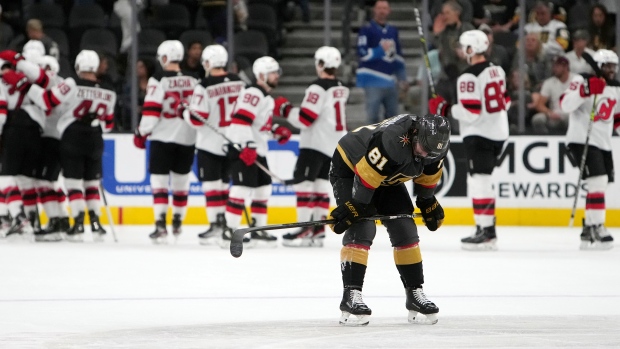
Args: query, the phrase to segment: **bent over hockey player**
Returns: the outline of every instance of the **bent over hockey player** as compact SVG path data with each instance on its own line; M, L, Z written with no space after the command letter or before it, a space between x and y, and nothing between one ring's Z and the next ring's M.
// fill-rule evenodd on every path
M370 248L376 235L376 227L373 221L358 221L363 217L372 216L375 212L381 215L412 214L414 207L404 182L413 179L417 194L416 204L421 210L426 226L433 232L443 224L444 212L434 195L435 188L442 175L443 159L449 147L450 126L448 119L435 115L419 116L407 114L401 114L377 124L361 127L345 135L339 142L332 159L330 179L338 207L331 212L331 216L336 222L332 229L338 234L345 232L342 243L341 256L341 268L344 290L340 308L342 312L340 323L344 325L366 325L371 311L363 301L362 290ZM422 261L416 224L412 219L383 220L394 251L394 261L404 286L406 295L406 307L409 311L409 321L413 323L421 322L433 324L437 322L438 307L425 296L422 287L424 281ZM416 319L417 313L426 314L426 319ZM354 314L358 319L349 318Z
M75 67L78 76L76 80L69 77L48 91L33 84L28 93L28 97L49 115L53 111L61 114L57 125L60 136L60 155L62 171L69 196L71 210L75 223L67 233L67 241L83 241L84 206L87 205L94 241L101 241L106 233L99 223L100 202L99 183L102 172L102 163L103 145L102 130L108 132L113 128L114 110L117 96L111 86L102 85L97 81L96 73L100 63L98 54L90 50L83 50L76 56Z
M566 136L569 150L576 166L580 166L585 146L586 138L589 137L584 168L582 178L587 185L585 216L581 238L580 249L611 249L613 245L613 238L604 226L606 216L605 201L605 191L609 183L614 181L614 171L611 142L613 129L620 130L620 83L615 79L618 69L619 59L615 52L609 50L601 49L594 54L594 59L602 72L602 77L587 75L578 75L572 81L569 87L560 100L560 106L563 111L569 113L569 125Z
M184 117L197 131L196 147L197 153L198 177L201 182L206 201L206 211L210 226L208 230L198 235L200 243L204 245L209 245L216 242L220 239L226 225L225 218L226 201L228 197L229 175L228 162L224 147L224 135L231 122L233 108L241 91L245 87L245 83L235 74L227 72L228 54L225 48L220 45L209 45L203 50L201 60L207 74L195 87L188 110L184 113Z
M297 200L297 222L313 220L325 219L329 212L330 197L329 170L331 161L331 157L339 139L346 133L346 119L345 108L349 94L349 89L336 78L336 72L341 62L341 54L337 48L325 46L318 49L315 54L315 66L318 77L307 89L302 103L299 108L293 108L284 97L276 98L275 116L283 116L294 126L301 129L300 135L299 154L294 172L295 189ZM283 235L282 242L284 246L295 247L322 247L325 234L323 225L305 228Z
M177 40L168 40L161 43L157 51L157 58L163 70L149 79L140 124L135 130L134 145L141 149L145 149L147 137L151 139L149 161L150 182L154 201L155 231L149 235L152 241L157 244L167 242L166 216L168 208L169 192L169 186L172 191L172 222L173 234L176 238L181 232L181 226L186 212L190 180L189 175L194 158L196 131L182 119L183 106L191 96L197 82L196 78L181 71L179 64L183 60L184 48L181 42Z
M221 242L222 247L227 248L230 244L232 231L239 226L242 213L249 219L245 206L245 198L252 198L251 208L252 218L247 224L266 225L267 219L267 205L271 192L271 177L259 168L256 163L260 163L263 167L268 168L266 156L268 148L267 136L271 134L282 144L287 142L291 135L291 131L283 126L272 124L274 101L269 92L278 85L280 74L280 68L278 62L271 57L265 56L256 60L253 65L253 72L256 78L256 83L245 88L238 97L232 118L232 122L227 131L228 138L236 144L229 146L230 166L232 181L225 214L228 227L224 231ZM278 238L264 231L251 232L251 240L245 237L244 241L247 246L255 246L276 247Z
M470 65L457 80L457 103L451 109L452 116L458 120L466 151L468 167L468 176L467 181L468 193L472 200L476 230L472 236L461 239L463 250L496 250L495 209L495 193L492 181L492 174L503 146L509 135L509 126L507 113L510 103L506 93L505 73L502 68L487 61L484 55L489 45L487 34L479 30L469 30L460 35L459 41ZM448 104L440 95L429 101L430 112L446 116Z

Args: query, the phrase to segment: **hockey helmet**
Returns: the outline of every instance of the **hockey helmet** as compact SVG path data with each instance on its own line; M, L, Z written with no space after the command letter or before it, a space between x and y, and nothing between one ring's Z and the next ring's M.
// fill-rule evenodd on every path
M30 40L22 47L22 54L25 59L29 61L37 63L40 58L44 56L46 51L44 45L41 41L37 40Z
M322 61L323 63L323 68L338 68L341 63L341 53L337 48L328 46L323 46L318 49L315 53L314 57L315 61L315 66L319 67L319 62Z
M202 64L208 63L210 68L219 68L226 67L228 60L228 54L225 48L221 45L210 45L204 48L201 56L201 60Z
M600 50L596 51L593 58L597 63L600 69L604 64L614 64L615 66L615 72L617 73L618 72L618 68L619 60L618 55L613 51L605 49L598 49Z
M440 157L446 153L449 146L451 129L449 121L447 118L437 115L425 115L417 119L414 125L415 129L413 131L413 145L415 148L415 143L419 143L427 154L426 158L436 158Z
M59 64L55 57L49 55L45 55L38 60L37 63L41 68L45 70L49 70L55 73L59 73Z
M75 63L75 69L77 73L84 72L91 72L96 73L100 63L99 55L95 51L89 50L83 50L76 56Z
M162 68L168 64L172 62L179 62L183 60L184 54L184 49L183 45L180 41L176 40L166 40L160 44L157 50L157 58ZM163 57L166 57L166 63L163 62Z
M459 38L459 42L467 58L469 58L476 54L481 54L485 53L489 45L489 41L487 35L483 31L479 30L469 30L461 34ZM467 49L471 46L471 53L467 54Z
M263 74L265 79L266 79L268 73L277 72L280 76L282 72L278 63L274 58L268 56L264 56L257 59L253 64L252 72L257 80L261 79L260 78L260 74Z

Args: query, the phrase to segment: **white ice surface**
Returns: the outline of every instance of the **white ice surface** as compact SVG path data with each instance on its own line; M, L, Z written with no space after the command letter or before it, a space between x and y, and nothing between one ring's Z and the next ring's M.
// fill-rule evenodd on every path
M385 231L380 227L370 254L363 297L373 313L368 327L351 328L338 326L341 283L339 264L340 237L330 232L322 249L305 248L247 249L238 260L219 247L199 246L196 236L201 227L187 226L177 245L155 246L146 238L152 227L117 227L120 242L92 243L88 234L86 243L11 243L0 241L0 348L330 348L620 348L620 247L618 243L612 251L578 251L580 228L544 228L498 227L499 252L470 252L460 250L460 238L471 233L471 227L442 227L437 233L421 229L421 246L424 262L426 295L440 307L438 324L430 326L408 324L403 289L393 262L392 251ZM620 238L620 229L610 229L616 238Z

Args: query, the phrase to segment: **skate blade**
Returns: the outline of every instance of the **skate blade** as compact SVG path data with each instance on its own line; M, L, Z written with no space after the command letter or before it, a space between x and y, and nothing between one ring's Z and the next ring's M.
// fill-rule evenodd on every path
M462 243L462 248L463 250L474 251L496 251L498 250L496 242L496 239L491 241L477 244L473 243Z
M94 233L93 236L93 241L97 243L100 243L105 242L105 235L101 234Z
M36 236L35 234L35 241L38 242L57 242L62 241L62 237L60 234L56 233L49 233L42 236Z
M168 244L167 237L159 237L157 238L151 238L152 243L156 245L166 245Z
M67 234L65 239L70 242L75 242L80 243L84 242L83 235L84 234L67 235L69 234Z
M355 317L349 317L352 315L348 312L343 311L339 321L339 324L343 326L355 327L358 326L365 326L369 324L369 319L370 315L353 315Z
M438 322L438 318L437 313L433 314L427 314L423 316L418 316L419 313L415 311L409 311L408 320L408 322L412 324L427 325L433 325L437 323Z
M13 233L9 235L8 235L5 237L6 241L10 243L14 243L27 242L28 240L27 236L22 235L24 234L18 233Z
M580 245L580 250L609 250L613 248L613 242L599 242L597 241L592 243L588 241L582 241Z
M207 238L199 238L199 244L202 245L206 246L211 245L217 245L218 243L218 238L216 237L211 237Z
M257 248L277 248L278 246L277 240L269 241L256 240L252 239L250 243L254 243L252 247ZM246 243L245 245L244 243L244 247L247 247Z

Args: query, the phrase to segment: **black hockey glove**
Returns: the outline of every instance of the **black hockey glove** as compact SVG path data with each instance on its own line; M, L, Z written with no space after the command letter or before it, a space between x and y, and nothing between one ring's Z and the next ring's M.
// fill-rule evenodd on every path
M417 197L416 202L416 206L420 208L425 224L430 231L435 231L442 225L445 215L442 207L434 196L429 198L425 198Z
M349 200L332 211L327 219L334 219L336 222L330 225L331 229L337 234L341 234L346 231L349 227L362 218L372 216L376 211L374 207L375 206L362 204L353 200Z

